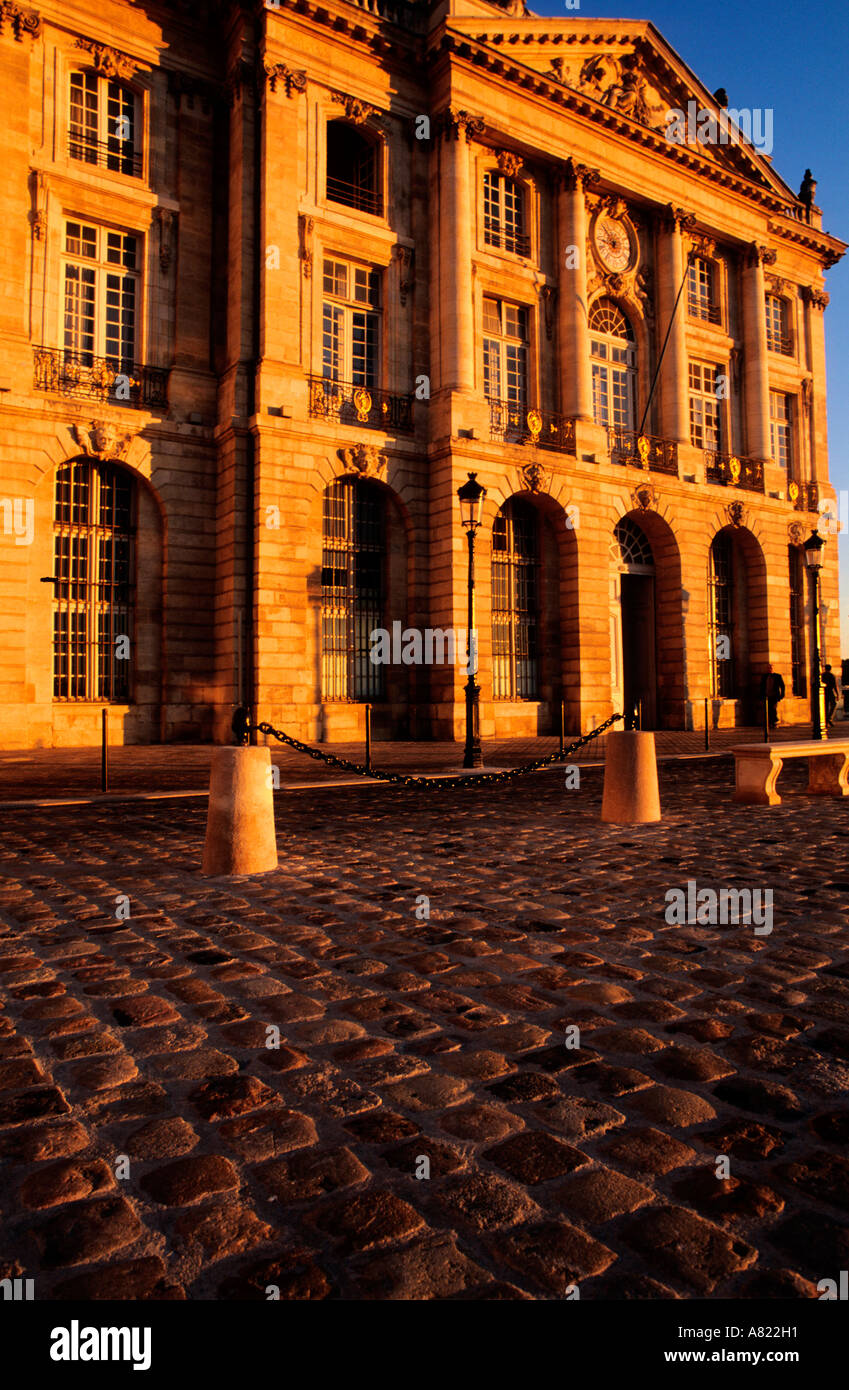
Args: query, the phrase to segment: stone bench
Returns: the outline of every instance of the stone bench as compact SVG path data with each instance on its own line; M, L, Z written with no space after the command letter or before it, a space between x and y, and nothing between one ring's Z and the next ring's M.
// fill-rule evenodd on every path
M849 796L849 740L806 740L744 745L732 748L735 760L735 781L734 802L756 805L780 805L782 799L774 788L785 759L808 758L808 794Z

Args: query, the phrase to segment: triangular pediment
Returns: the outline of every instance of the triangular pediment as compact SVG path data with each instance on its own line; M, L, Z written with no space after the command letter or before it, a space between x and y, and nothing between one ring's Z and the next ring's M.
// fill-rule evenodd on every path
M530 70L635 124L650 128L675 143L688 145L705 159L786 199L796 196L772 168L768 148L757 148L765 142L764 114L724 109L650 22L518 18L482 25L478 18L455 15L447 27L478 45L483 45L517 68ZM708 139L699 139L700 128Z

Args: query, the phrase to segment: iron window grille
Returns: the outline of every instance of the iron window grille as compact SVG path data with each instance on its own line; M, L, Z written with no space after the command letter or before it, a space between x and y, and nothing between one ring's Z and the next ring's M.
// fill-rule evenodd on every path
M338 479L324 493L321 631L322 698L326 701L382 701L385 697L385 666L372 663L370 633L384 625L385 605L386 536L385 500L379 487L365 479Z
M805 654L805 603L804 576L805 566L802 548L789 544L788 549L789 575L789 601L790 623L792 692L794 696L807 697L807 676Z
M710 638L710 658L712 693L714 698L733 698L736 691L734 668L734 627L733 618L734 588L734 559L731 539L726 535L721 533L715 537L710 549L709 594ZM727 656L720 658L720 639L724 648L727 642Z
M537 513L531 504L514 499L505 505L495 519L492 542L492 627L493 649L493 698L503 700L536 700L540 695L539 644L539 530Z
M80 460L60 466L56 475L54 512L53 683L54 700L128 703L131 698L131 675L135 617L135 571L136 489L131 476L112 465ZM129 657L118 653L119 638L129 639Z

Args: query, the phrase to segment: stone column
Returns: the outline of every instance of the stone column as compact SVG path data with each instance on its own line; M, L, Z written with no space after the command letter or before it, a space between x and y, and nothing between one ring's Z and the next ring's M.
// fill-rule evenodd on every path
M446 113L443 124L441 207L439 249L439 283L441 360L439 388L473 393L475 381L475 351L472 276L472 260L475 196L470 170L470 143L473 135L483 132L483 120L463 111Z
M769 383L765 307L764 264L775 264L776 253L757 243L751 243L743 275L742 313L743 331L743 382L745 430L746 434L745 451L751 457L768 461L772 456L769 414Z
M593 419L592 383L588 321L587 276L587 220L584 188L599 180L599 172L569 159L560 176L558 194L558 278L560 289L558 304L558 325L560 368L560 410L565 415L589 421Z
M684 233L692 228L695 222L694 216L673 205L669 205L658 247L658 315L656 351L659 356L668 329L669 335L660 376L660 435L684 445L690 445L687 347L686 342L686 286L678 299L688 259L684 244Z
M829 302L829 295L819 287L805 285L801 292L805 307L804 311L808 366L811 376L811 383L807 393L809 408L808 412L810 473L811 480L828 481L827 423L826 412L826 377L824 312ZM805 408L805 391L799 401Z

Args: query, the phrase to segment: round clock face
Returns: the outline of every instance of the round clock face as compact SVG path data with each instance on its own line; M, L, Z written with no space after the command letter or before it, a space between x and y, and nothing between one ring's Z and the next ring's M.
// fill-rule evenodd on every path
M603 214L598 220L595 229L595 242L598 255L607 269L620 273L627 269L631 260L632 250L630 237L627 229L623 222Z

